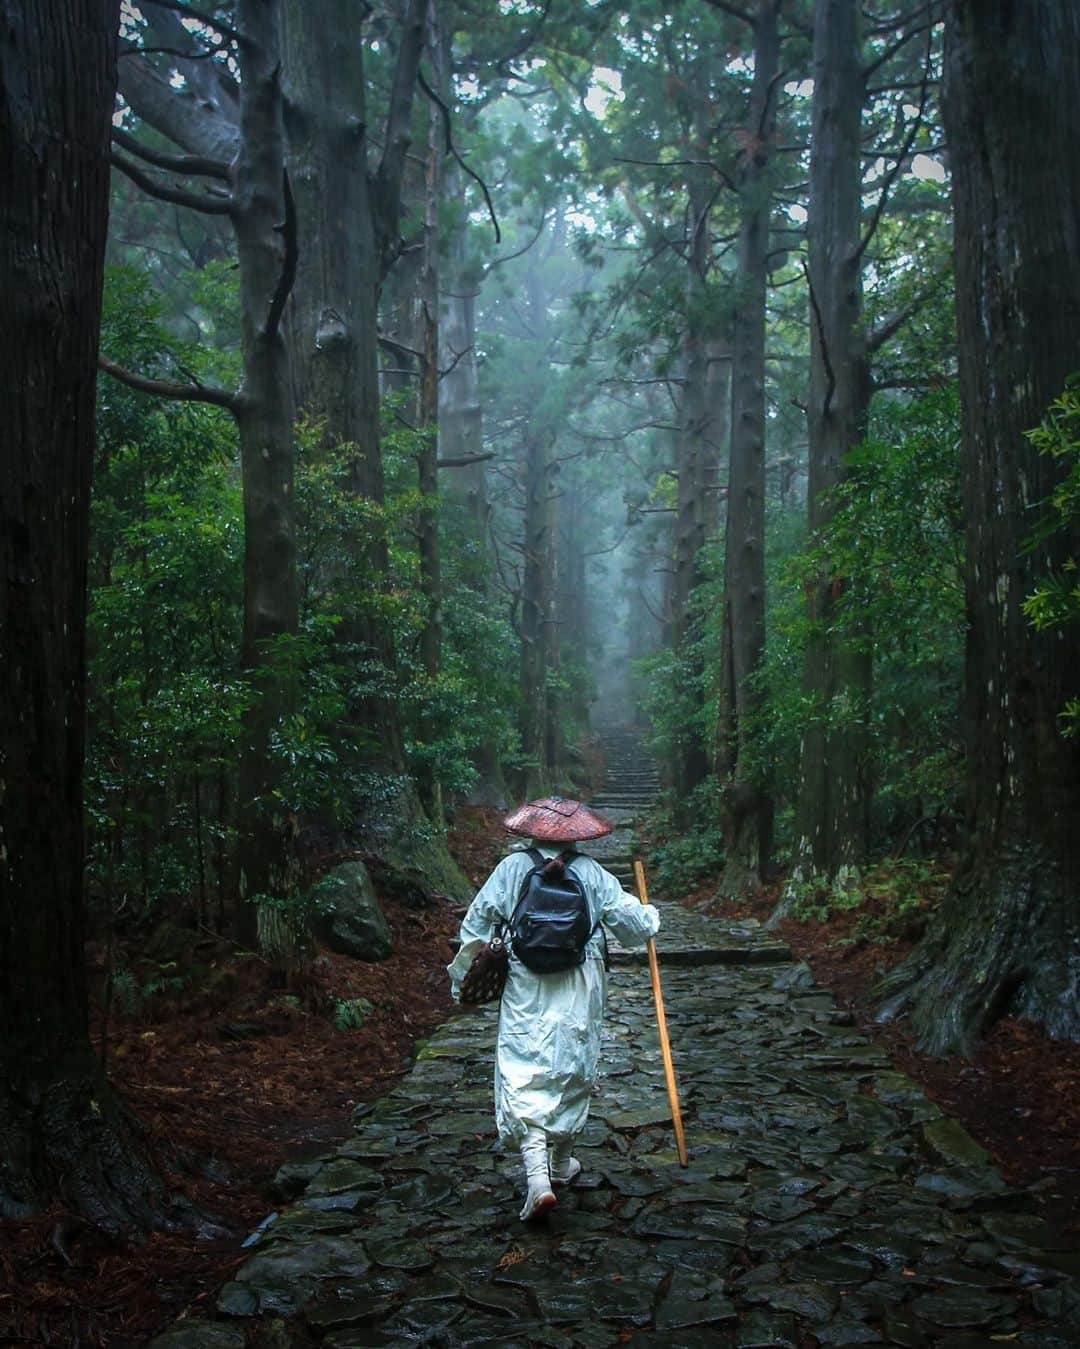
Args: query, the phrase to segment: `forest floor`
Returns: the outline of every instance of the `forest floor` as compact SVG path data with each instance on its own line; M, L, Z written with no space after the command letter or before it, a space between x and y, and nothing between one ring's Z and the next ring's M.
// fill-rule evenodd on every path
M243 1258L239 1242L276 1204L272 1180L280 1164L322 1151L348 1134L354 1107L384 1094L411 1066L414 1048L451 1010L444 969L460 913L448 904L420 910L390 903L386 910L395 938L395 955L371 966L323 953L290 993L272 986L266 967L208 936L197 958L212 973L199 984L146 997L131 1015L113 1016L108 1045L109 1074L115 1088L143 1121L173 1189L216 1217L236 1235L216 1242L198 1242L192 1235L158 1234L142 1245L117 1242L89 1231L56 1242L59 1212L0 1226L0 1345L51 1345L74 1349L136 1349L186 1307L212 1306L212 1296ZM906 954L913 940L866 922L866 910L784 923L781 934L842 1006L852 1009L861 1028L992 1154L1010 1183L1037 1188L1047 1218L1080 1235L1075 1215L1080 1211L1080 1046L1050 1041L1026 1024L1005 1019L984 1040L973 1060L935 1060L916 1051L901 1027L874 1026L866 995L877 977ZM450 843L465 872L479 884L497 858L504 838L495 812L462 811ZM339 1030L330 1018L335 999L370 998L376 1009L360 1029ZM724 906L722 915L765 918L776 896L767 894L739 911ZM710 888L703 884L687 903L708 912ZM100 986L101 951L91 949L92 982Z
M348 1135L355 1106L383 1095L411 1067L415 1045L446 1018L452 1008L445 971L461 909L445 901L419 911L391 901L384 902L396 952L385 961L369 964L322 952L290 991L276 986L266 965L215 937L177 928L154 935L154 960L141 959L134 944L120 944L113 962L132 971L136 991L162 983L162 969L185 986L138 997L129 1014L114 1011L108 1033L107 1062L111 1084L144 1125L171 1190L210 1214L234 1234L217 1242L198 1241L193 1234L155 1234L144 1245L118 1241L65 1223L57 1210L24 1222L0 1222L0 1346L48 1345L71 1349L139 1349L185 1307L205 1303L243 1258L239 1244L276 1203L272 1179L283 1162L322 1152ZM479 885L497 859L503 838L498 813L464 809L450 838L451 848L467 875ZM335 1000L370 999L375 1009L360 1029L338 1029L332 1018ZM102 987L103 952L94 945L88 951L92 989ZM92 1036L100 1043L101 1007L92 1007ZM188 980L183 972L192 965L200 972Z

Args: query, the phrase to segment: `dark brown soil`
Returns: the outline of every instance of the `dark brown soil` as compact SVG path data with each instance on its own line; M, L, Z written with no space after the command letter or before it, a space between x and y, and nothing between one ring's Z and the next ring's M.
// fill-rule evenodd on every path
M416 1042L442 1021L451 1009L445 970L460 909L442 899L419 911L387 899L384 904L394 937L395 955L373 965L323 952L289 990L277 986L266 964L250 956L238 958L228 943L188 933L189 948L176 963L194 960L199 977L173 996L156 996L133 1017L112 1017L107 1061L113 1086L146 1127L171 1191L185 1197L235 1233L227 1239L206 1243L189 1234L154 1234L143 1245L117 1241L72 1223L60 1209L21 1223L0 1223L0 1345L52 1345L70 1349L137 1349L186 1307L211 1304L216 1290L242 1258L239 1241L274 1207L268 1184L284 1160L322 1151L347 1135L354 1106L379 1096L409 1067ZM500 832L493 812L463 811L450 842L466 874L481 881L497 859ZM332 1021L335 999L369 998L376 1009L359 1030L338 1030ZM91 984L101 987L101 952L90 949ZM134 950L118 954L139 969Z

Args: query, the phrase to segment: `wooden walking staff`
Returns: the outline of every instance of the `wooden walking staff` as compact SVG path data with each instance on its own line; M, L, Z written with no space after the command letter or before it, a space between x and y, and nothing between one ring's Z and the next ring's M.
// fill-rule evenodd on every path
M654 940L650 937L647 943L647 948L652 987L656 1010L660 1042L674 1129L678 1157L681 1166L688 1167L688 1155L666 1020L657 954ZM640 859L634 859L634 869L639 898L643 905L649 903L644 867Z

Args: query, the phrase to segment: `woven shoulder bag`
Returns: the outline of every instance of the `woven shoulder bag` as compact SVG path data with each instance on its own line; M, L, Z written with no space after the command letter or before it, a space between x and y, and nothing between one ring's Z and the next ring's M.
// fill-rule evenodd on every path
M459 997L462 1005L477 1006L496 1000L501 997L508 973L509 961L509 952L501 926L489 942L485 944L474 958L461 983Z

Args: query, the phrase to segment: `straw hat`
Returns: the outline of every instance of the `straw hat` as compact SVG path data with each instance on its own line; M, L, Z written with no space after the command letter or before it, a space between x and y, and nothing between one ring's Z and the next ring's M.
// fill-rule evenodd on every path
M509 832L541 841L566 843L598 838L613 833L614 825L582 803L575 800L558 796L550 796L521 806L504 820L504 826Z

